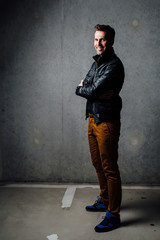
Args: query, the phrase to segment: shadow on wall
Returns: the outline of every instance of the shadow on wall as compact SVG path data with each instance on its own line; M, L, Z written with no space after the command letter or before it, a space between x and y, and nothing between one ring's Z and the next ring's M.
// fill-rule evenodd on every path
M5 180L44 181L96 182L96 176L90 160L87 138L87 122L85 122L85 101L76 98L74 86L79 83L79 79L90 67L93 40L92 29L94 25L103 21L115 26L116 34L115 51L125 65L126 75L122 96L124 102L120 148L120 165L123 183L141 183L160 184L160 163L159 159L160 151L159 143L160 133L159 120L160 116L159 105L159 68L158 64L159 56L158 52L159 40L159 16L158 11L159 1L153 1L152 5L150 0L120 1L103 0L101 6L98 0L91 1L57 0L0 0L0 32L1 36L0 53L0 71L1 77L0 86L0 112L0 136L3 165L3 176ZM70 41L73 35L75 40ZM106 14L107 8L110 14Z

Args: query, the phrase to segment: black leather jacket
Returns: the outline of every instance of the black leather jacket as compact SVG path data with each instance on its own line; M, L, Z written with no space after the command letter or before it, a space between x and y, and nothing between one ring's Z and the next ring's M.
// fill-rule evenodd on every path
M111 121L120 119L120 113L122 106L122 101L119 93L122 87L124 80L124 69L123 65L121 61L114 52L113 47L110 51L106 51L102 56L97 55L92 58L95 60L90 69L84 80L83 86L78 86L76 90L76 94L87 99L86 112L86 118L88 117L88 113L94 114L95 123ZM109 100L101 99L100 100L100 96L110 90L113 90L114 94Z

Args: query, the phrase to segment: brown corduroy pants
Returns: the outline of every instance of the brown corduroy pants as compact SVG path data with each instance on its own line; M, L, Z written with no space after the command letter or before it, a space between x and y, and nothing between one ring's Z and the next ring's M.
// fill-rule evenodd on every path
M94 123L94 118L89 116L88 133L88 137L91 156L92 162L97 174L101 192L100 193L101 199L104 204L108 204L108 210L111 214L118 215L120 211L121 199L121 180L118 165L117 163L118 159L118 144L120 133L120 124L121 126L120 120L115 120L111 122L103 122L98 124Z

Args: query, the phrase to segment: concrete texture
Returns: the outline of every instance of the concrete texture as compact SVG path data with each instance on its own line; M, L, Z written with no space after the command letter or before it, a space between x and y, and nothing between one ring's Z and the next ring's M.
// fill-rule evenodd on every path
M159 90L160 86L159 75L160 0L136 0L132 1L124 0L117 1L113 0L49 0L0 0L0 112L0 157L0 181L46 181L69 182L97 182L95 171L91 165L87 139L87 121L85 121L85 100L78 97L74 94L76 86L86 74L92 62L91 56L95 54L93 47L93 28L96 23L109 24L116 29L115 51L124 63L126 74L125 83L121 95L123 99L122 126L119 153L119 164L123 183L160 184L160 178L160 149L159 145L160 133L159 123L160 119L159 105L160 101Z
M39 240L45 240L47 236L54 234L58 234L58 240L102 240L106 239L117 240L151 240L159 240L160 232L160 218L159 214L160 210L160 189L123 189L123 198L121 212L121 227L111 232L105 233L95 233L94 228L101 220L105 213L92 213L84 211L87 204L93 203L99 193L99 189L87 188L77 188L72 204L70 208L62 209L61 204L66 189L61 186L58 188L37 188L32 188L31 184L29 188L20 187L14 188L8 188L0 187L0 239L7 240L26 240L30 239Z

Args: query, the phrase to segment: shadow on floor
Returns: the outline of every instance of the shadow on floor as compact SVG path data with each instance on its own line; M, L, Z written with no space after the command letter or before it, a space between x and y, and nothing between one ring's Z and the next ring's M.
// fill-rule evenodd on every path
M124 201L122 202L121 213L125 214L126 212L127 216L127 220L122 221L122 226L126 226L144 224L148 223L151 226L157 225L155 224L160 221L160 193L155 190L147 190L147 192L143 191L139 191L135 192L136 191L130 191L128 195L127 194L126 196L124 192Z

